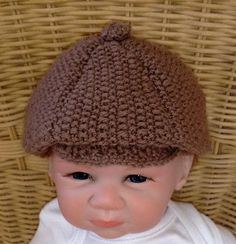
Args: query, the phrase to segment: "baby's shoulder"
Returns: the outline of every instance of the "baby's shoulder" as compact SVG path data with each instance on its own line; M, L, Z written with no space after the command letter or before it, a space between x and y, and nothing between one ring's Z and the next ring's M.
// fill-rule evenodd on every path
M44 206L41 210L39 216L39 225L34 237L31 242L31 244L38 244L45 243L43 244L60 243L71 243L67 241L72 239L75 231L73 225L70 224L63 216L60 210L57 198L55 198Z
M64 218L60 210L57 198L56 198L52 200L44 205L44 206L41 210L39 216L40 221L42 221L45 223L55 224L59 224L64 226L68 226L69 227L70 225ZM56 225L51 225L54 226Z
M40 212L40 217L44 216L49 218L53 216L54 217L60 217L61 215L61 213L59 209L58 199L56 198L53 199L49 202L44 205Z
M199 239L199 243L206 243L229 244L236 244L236 239L230 231L223 227L216 224L207 216L198 211L192 204L188 203L177 202L171 201L169 206L182 224L192 237L196 239Z

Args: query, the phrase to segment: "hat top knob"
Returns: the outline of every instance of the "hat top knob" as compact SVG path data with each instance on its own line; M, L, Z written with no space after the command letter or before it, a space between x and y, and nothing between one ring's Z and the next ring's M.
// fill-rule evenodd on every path
M129 23L125 22L113 22L104 27L104 28L101 33L101 37L102 37L104 41L113 41L113 40L117 41L121 41L127 39L130 35L130 27Z

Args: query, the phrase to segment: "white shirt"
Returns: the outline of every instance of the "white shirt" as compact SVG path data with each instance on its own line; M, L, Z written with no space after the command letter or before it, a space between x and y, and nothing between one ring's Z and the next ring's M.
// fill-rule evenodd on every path
M151 229L143 232L142 233L128 234L116 239L104 239L92 232L80 229L70 224L63 216L59 208L57 199L54 199L43 207L40 213L40 221L39 226L33 239L30 244L98 244L159 244L236 244L236 238L225 228L217 225L207 217L197 211L192 204L169 201L166 213L158 224Z

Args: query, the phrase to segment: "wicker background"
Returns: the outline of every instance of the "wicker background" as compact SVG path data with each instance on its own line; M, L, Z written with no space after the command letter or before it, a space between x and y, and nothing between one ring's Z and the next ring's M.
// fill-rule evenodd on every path
M132 29L135 36L142 37L150 41L165 44L177 52L195 71L207 97L207 108L210 134L212 141L212 153L200 158L194 167L186 187L179 193L175 195L175 199L191 202L201 211L208 215L215 221L227 227L236 234L236 104L236 0L132 0L98 1L86 0L82 1L64 0L0 0L0 243L28 243L38 225L38 214L41 207L55 195L54 187L47 175L47 163L39 158L25 154L21 146L22 128L25 106L35 84L39 80L58 54L83 36L99 31L109 20L129 20L132 24Z

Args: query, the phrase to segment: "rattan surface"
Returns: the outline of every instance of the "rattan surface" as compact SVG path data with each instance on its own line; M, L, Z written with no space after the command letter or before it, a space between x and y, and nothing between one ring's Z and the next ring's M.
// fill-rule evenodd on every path
M191 202L201 211L211 217L214 221L227 227L236 234L236 62L236 1L232 0L137 0L94 1L52 0L0 0L0 152L0 243L28 243L38 225L38 214L41 207L48 201L55 196L55 189L47 174L47 161L39 158L25 154L21 146L22 130L24 111L27 101L36 83L42 76L58 54L83 36L99 31L109 20L126 20L131 22L134 35L153 42L157 42L167 45L181 56L194 70L207 97L207 110L212 147L212 153L199 158L184 189L173 197L178 200Z

